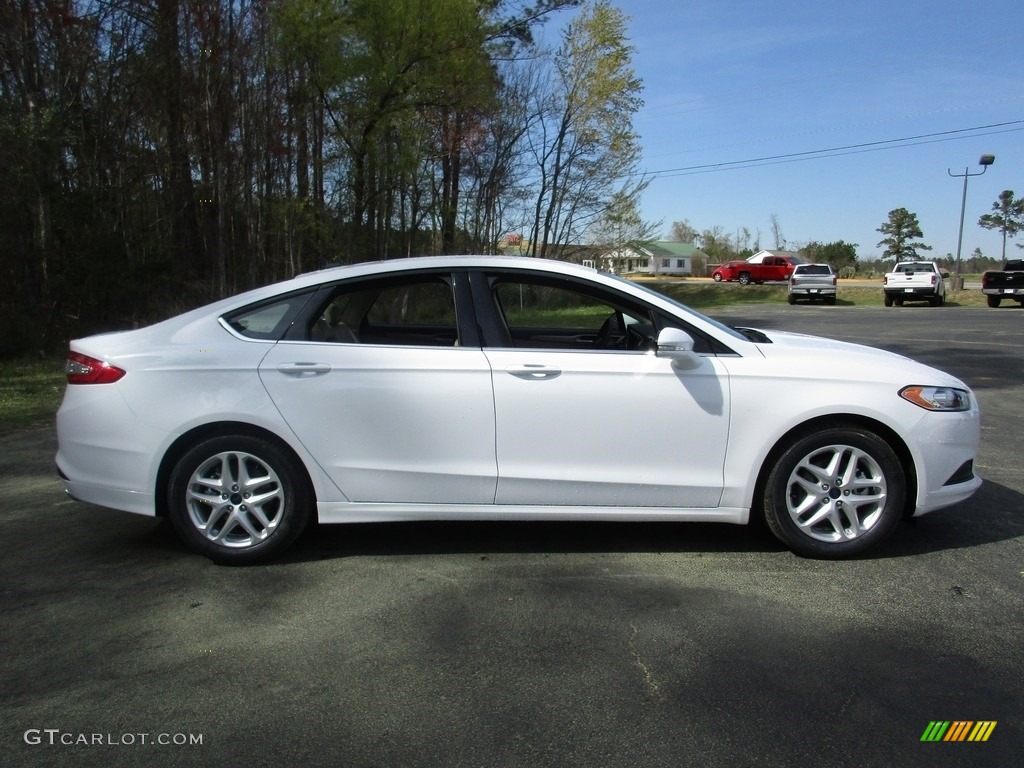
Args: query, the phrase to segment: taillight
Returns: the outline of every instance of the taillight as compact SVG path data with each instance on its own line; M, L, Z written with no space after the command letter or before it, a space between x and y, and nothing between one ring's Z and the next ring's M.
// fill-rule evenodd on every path
M65 370L69 384L102 384L115 382L122 378L126 373L123 369L100 360L73 351L68 353Z

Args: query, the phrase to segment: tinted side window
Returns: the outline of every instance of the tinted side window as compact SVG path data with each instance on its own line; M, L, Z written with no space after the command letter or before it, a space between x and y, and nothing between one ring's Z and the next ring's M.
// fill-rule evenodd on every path
M340 286L310 326L309 337L312 341L344 343L449 346L458 345L458 333L454 298L451 283L443 278L418 276L399 280Z
M619 350L648 348L656 336L650 312L620 305L613 297L582 291L569 284L556 285L542 281L504 279L494 284L493 296L507 333L506 343L513 347L584 350L591 349Z

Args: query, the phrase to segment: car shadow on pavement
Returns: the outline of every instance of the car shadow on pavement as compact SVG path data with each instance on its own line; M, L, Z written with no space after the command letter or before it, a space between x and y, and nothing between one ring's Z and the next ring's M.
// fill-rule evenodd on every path
M424 521L416 522L312 526L285 556L286 560L297 561L356 556L388 556L442 554L549 554L584 553L607 554L640 553L727 553L784 552L784 547L760 527L705 523L659 523L536 521Z
M276 563L295 563L355 557L386 557L415 555L518 554L654 554L665 553L701 555L756 554L795 557L758 521L746 526L713 523L526 521L426 521L312 525ZM977 547L1024 537L1024 494L988 480L971 499L961 504L901 523L888 539L858 558L868 560L899 558ZM181 542L168 519L153 520L96 508L87 514L74 516L86 529L77 534L80 551L95 549L90 558L106 559L115 551L119 560L146 561L196 557Z
M945 551L971 548L1024 537L1024 494L993 481L986 480L979 490L968 500L949 508L908 520L895 531L892 537L864 556L876 559L911 556Z
M526 554L587 553L603 554L656 553L718 554L733 553L789 554L760 521L748 526L706 523L515 522L484 522L474 521L323 525L313 525L282 559L293 562L359 556L394 556L399 555L519 553ZM1024 495L995 482L986 482L973 498L961 504L901 523L891 537L859 558L870 560L905 557L980 546L1024 536Z

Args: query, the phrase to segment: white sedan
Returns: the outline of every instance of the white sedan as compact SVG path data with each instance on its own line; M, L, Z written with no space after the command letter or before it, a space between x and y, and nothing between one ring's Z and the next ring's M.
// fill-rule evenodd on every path
M565 262L503 257L438 257L388 261L328 269L239 295L146 328L71 341L66 395L57 417L59 471L70 497L142 515L168 515L188 546L220 563L251 563L279 554L314 518L321 523L468 519L714 521L741 524L759 516L793 552L830 559L859 553L887 536L901 519L961 502L982 484L975 470L980 418L974 394L955 377L900 356L867 347L782 332L731 329L639 285Z

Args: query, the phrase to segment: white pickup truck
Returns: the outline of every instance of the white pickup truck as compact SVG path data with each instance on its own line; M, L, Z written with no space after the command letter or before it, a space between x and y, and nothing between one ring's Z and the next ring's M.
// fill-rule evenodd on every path
M946 289L944 273L934 261L907 261L897 263L891 272L883 277L884 301L885 307L902 306L905 301L927 301L933 306L940 306L945 303Z

